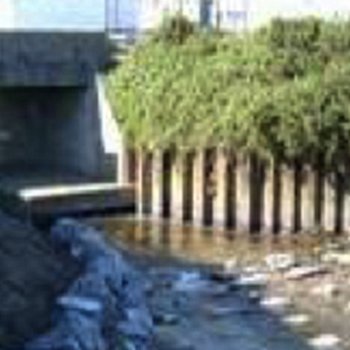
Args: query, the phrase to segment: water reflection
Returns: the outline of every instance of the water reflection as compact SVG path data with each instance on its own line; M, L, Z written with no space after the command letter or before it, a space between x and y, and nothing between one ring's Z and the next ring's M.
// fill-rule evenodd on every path
M139 220L132 218L119 218L110 218L94 219L92 223L97 225L106 231L112 238L122 242L132 249L144 250L158 254L167 255L197 262L216 263L221 263L227 259L236 258L243 263L258 263L265 255L275 252L293 251L299 257L307 256L318 257L320 245L326 240L331 240L330 236L304 234L279 236L267 235L234 234L234 232L211 229L202 229L191 226L176 226L163 221Z

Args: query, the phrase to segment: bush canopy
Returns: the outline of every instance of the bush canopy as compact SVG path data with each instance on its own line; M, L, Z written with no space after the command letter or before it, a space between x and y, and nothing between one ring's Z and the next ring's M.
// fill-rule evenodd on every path
M175 17L166 21L151 37L136 46L122 64L108 73L108 92L115 115L129 144L150 149L175 147L181 149L217 146L230 147L249 154L253 153L263 157L272 157L287 161L300 160L311 163L323 158L327 165L341 169L349 162L350 148L350 21L326 21L315 18L292 20L275 19L269 25L254 32L243 33L221 33L198 28L181 17Z

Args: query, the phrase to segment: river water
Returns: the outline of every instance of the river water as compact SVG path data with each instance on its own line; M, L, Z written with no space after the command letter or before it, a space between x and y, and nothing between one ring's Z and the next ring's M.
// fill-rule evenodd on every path
M165 221L139 220L132 217L104 217L88 221L106 232L110 240L132 254L136 259L139 269L148 281L152 292L149 297L152 313L163 313L162 319L178 320L157 324L155 350L219 350L295 350L310 349L308 342L323 330L311 323L303 327L296 327L284 324L283 319L300 311L293 304L281 313L265 309L250 296L255 290L246 289L217 293L222 286L218 286L216 281L209 281L209 291L195 290L184 295L170 287L185 274L198 273L201 266L212 268L229 264L233 261L238 268L262 266L267 255L278 253L291 253L300 261L319 261L321 257L321 247L340 241L339 237L316 235L288 235L282 236L237 234L226 231L174 225ZM271 291L264 291L266 297Z
M234 232L189 226L182 226L173 224L166 221L140 220L130 217L109 217L93 220L93 223L108 233L110 238L117 240L131 249L164 257L178 258L190 262L209 264L221 264L233 258L244 265L261 262L266 256L273 253L292 252L298 257L308 257L317 258L319 248L327 242L338 241L340 237L304 234L294 234L278 236L264 235L235 234Z

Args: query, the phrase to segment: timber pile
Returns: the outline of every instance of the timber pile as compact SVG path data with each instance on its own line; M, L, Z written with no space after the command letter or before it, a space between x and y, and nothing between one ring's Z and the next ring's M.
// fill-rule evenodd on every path
M0 213L0 335L0 349L8 349L22 345L27 341L47 330L51 325L53 305L57 296L63 292L79 273L80 269L77 263L73 261L66 252L55 252L49 239L35 229L8 217Z

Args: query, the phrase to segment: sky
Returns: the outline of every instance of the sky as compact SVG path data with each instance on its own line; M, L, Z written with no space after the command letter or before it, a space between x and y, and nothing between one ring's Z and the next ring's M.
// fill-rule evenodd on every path
M105 23L105 8L104 3L106 0L0 0L0 28L11 28L15 27L25 28L48 29L72 29L89 30L104 29ZM320 15L327 17L331 17L337 14L349 17L350 11L350 0L230 0L220 0L226 3L239 4L245 1L249 3L249 19L250 25L254 27L262 24L272 17L281 16L294 16L311 14ZM118 21L120 26L128 27L138 25L139 17L137 14L140 4L152 0L108 0L111 5L109 18L112 23ZM174 0L158 0L158 2L169 1L176 1Z
M104 0L0 0L0 28L11 28L16 27L25 28L48 29L56 28L63 29L71 29L78 28L82 30L90 30L103 29L105 20L105 9L103 4Z

